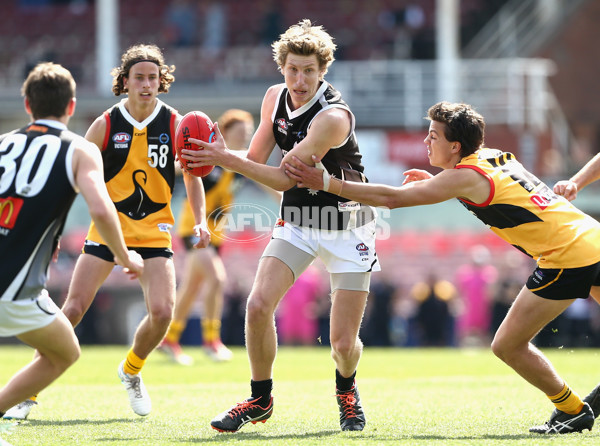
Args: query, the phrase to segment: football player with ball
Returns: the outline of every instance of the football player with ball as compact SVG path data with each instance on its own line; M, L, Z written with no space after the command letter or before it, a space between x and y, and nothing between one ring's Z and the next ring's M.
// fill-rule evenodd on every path
M306 19L289 28L272 46L274 58L285 82L269 87L262 102L260 123L251 141L246 158L241 158L229 151L216 123L214 142L192 138L188 141L204 148L200 150L183 149L181 156L190 168L218 164L283 193L280 217L274 228L271 240L263 253L247 304L245 333L251 372L251 396L217 416L210 424L220 432L235 432L248 422L265 422L273 413L273 367L277 350L277 340L274 313L279 302L300 274L319 256L330 273L332 304L330 318L331 355L335 363L335 385L341 430L359 431L365 427L365 417L355 379L356 371L362 352L362 344L358 336L369 290L371 272L380 270L375 250L375 211L371 208L330 193L296 188L296 182L286 175L284 165L294 155L308 163L314 154L323 159L319 166L331 175L351 181L366 182L355 132L355 118L339 92L323 78L333 60L336 47L331 36L323 28ZM265 164L276 145L282 150L283 160L279 167Z

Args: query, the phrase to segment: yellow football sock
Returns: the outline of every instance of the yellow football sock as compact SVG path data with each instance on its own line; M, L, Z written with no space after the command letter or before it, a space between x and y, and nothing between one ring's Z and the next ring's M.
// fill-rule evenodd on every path
M124 372L130 374L138 374L144 366L146 359L142 359L133 352L133 349L130 349L127 355L123 368Z
M186 326L186 322L184 321L172 320L170 324L167 332L165 338L169 342L174 343L178 343L184 330Z
M577 393L573 392L565 382L563 389L558 394L554 395L548 395L548 397L555 406L559 410L568 414L576 414L580 412L583 406L583 402Z
M203 343L210 343L216 341L220 339L220 335L221 321L217 319L202 319L202 329Z

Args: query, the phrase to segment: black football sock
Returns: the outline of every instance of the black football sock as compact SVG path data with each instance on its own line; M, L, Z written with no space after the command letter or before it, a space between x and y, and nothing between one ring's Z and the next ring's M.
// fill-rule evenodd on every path
M270 399L273 386L273 382L272 378L267 380L257 381L251 380L251 385L252 395L251 395L253 399L260 398L259 405L267 405Z
M347 378L342 376L336 368L336 387L338 391L343 392L351 390L353 388L356 374L356 370L350 377Z

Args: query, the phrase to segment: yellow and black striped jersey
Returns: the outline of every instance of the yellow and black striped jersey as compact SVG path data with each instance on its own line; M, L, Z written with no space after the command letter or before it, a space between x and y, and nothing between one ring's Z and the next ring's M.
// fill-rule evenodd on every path
M132 247L171 248L171 237L170 230L174 223L171 202L175 177L175 160L173 138L177 112L159 99L152 114L141 123L136 121L126 109L123 100L104 113L107 126L102 152L105 180L110 195L117 209L126 245ZM87 237L90 241L105 244L92 221Z
M474 169L488 179L491 189L488 199L483 204L476 204L463 199L459 200L497 235L536 260L540 268L576 268L590 265L600 261L600 223L577 208L563 197L557 196L549 187L528 171L517 161L513 154L493 149L482 148L473 154L463 158L455 167Z

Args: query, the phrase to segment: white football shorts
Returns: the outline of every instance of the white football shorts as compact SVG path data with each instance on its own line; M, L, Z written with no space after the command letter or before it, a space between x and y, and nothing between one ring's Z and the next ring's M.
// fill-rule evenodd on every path
M45 327L54 321L60 309L52 300L45 289L36 298L11 301L0 301L0 337L10 337Z
M380 271L380 267L375 249L376 227L376 221L374 220L358 228L346 230L328 230L300 227L280 220L276 225L272 234L272 240L284 240L313 257L320 257L329 273L355 273ZM269 255L269 245L263 255Z

